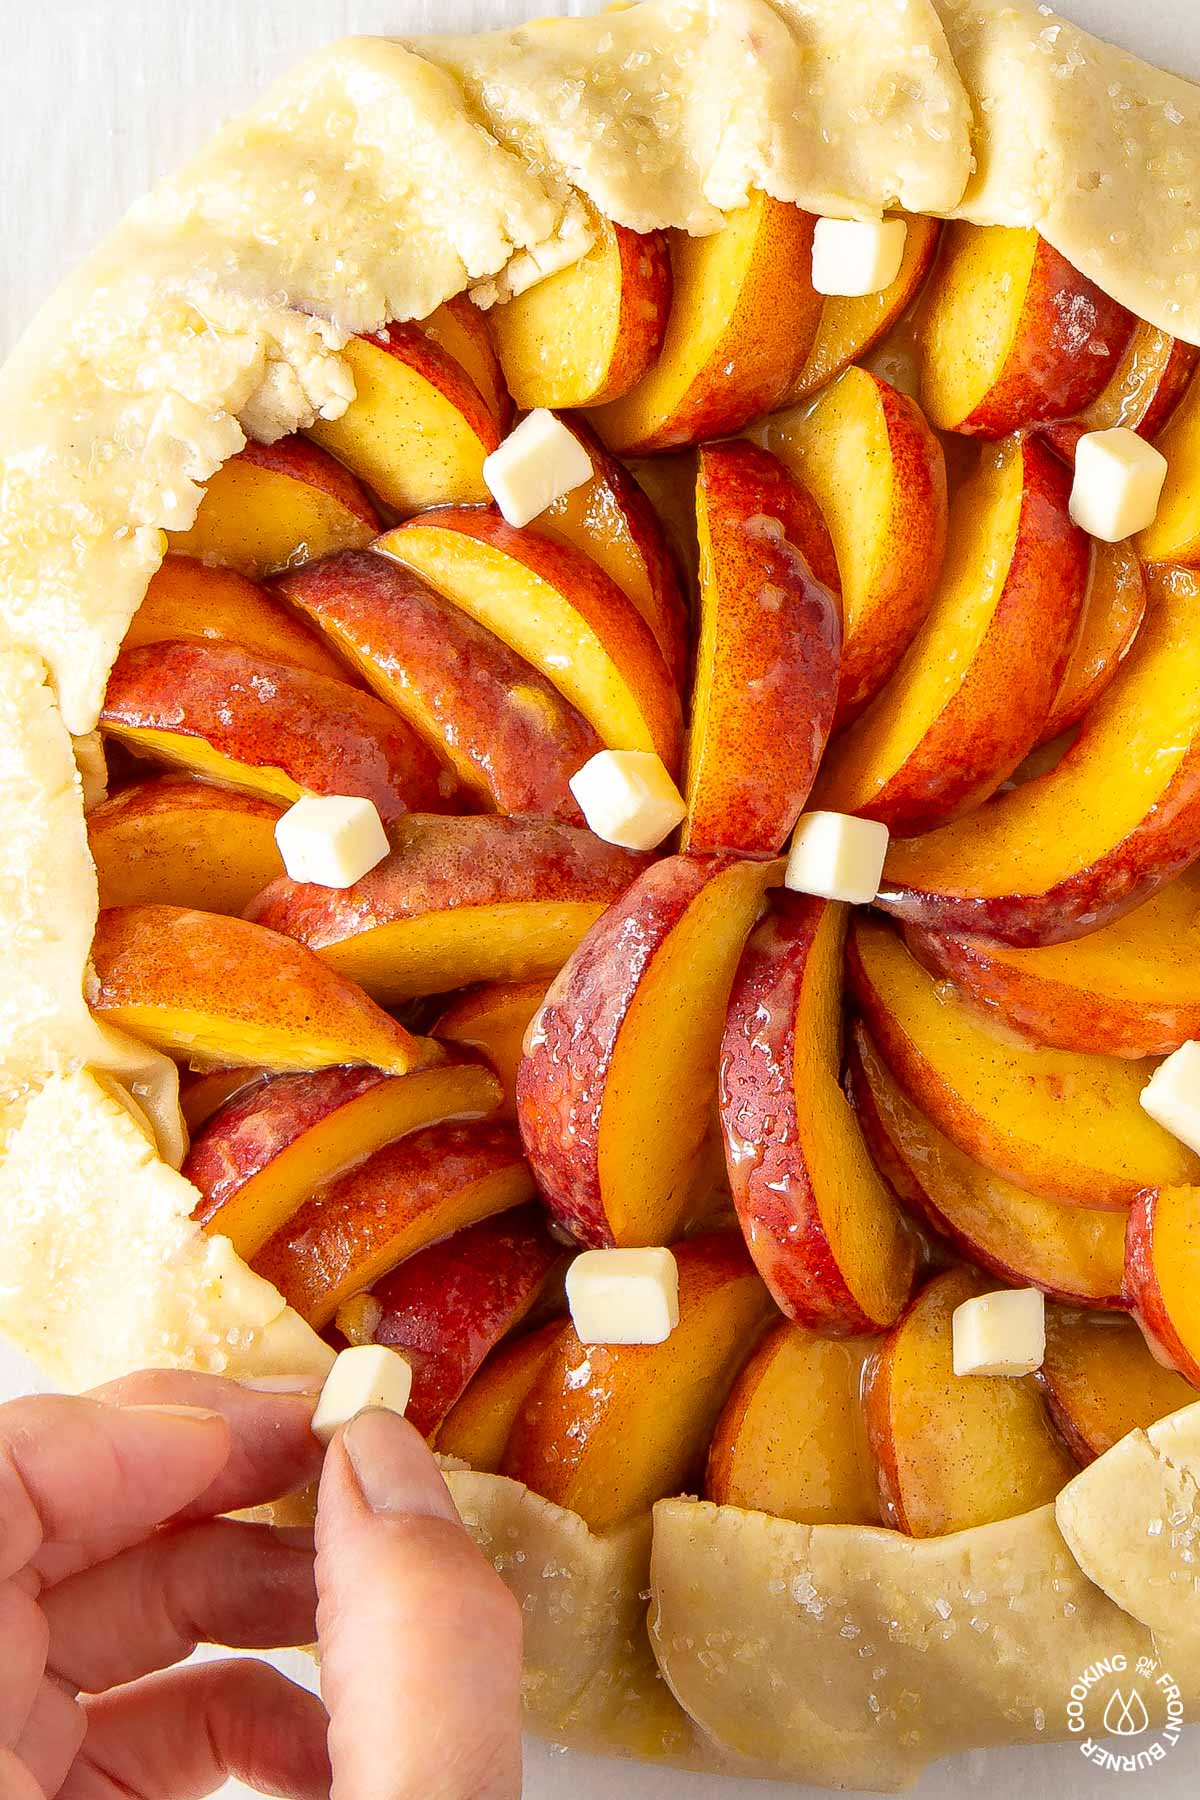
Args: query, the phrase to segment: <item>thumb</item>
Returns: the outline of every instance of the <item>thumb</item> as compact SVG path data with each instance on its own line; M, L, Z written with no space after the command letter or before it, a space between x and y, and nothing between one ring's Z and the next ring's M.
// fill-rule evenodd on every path
M517 1604L465 1530L424 1439L397 1414L371 1409L358 1415L332 1443L326 1459L318 1503L316 1576L323 1694L330 1717L333 1800L518 1800L521 1790L520 1713L521 1619Z

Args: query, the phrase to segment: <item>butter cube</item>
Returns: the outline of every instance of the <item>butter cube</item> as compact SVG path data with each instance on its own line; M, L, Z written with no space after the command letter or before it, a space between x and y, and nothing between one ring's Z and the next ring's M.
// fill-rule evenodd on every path
M1163 1061L1141 1093L1140 1102L1143 1108L1156 1122L1195 1152L1200 1155L1200 1042L1190 1041L1183 1044Z
M275 838L288 876L294 880L340 889L351 886L388 855L389 843L375 803L359 797L306 795L292 805L276 824Z
M402 1356L384 1345L368 1344L349 1348L340 1352L326 1380L314 1412L311 1429L320 1442L327 1446L338 1431L364 1409L381 1408L403 1415L411 1395L412 1367Z
M1021 1377L1041 1367L1045 1354L1045 1308L1043 1292L1032 1288L1006 1290L969 1299L956 1308L952 1321L954 1373L958 1376L976 1375Z
M604 841L633 850L647 851L656 847L686 817L686 804L660 757L651 752L603 750L595 755L568 781L590 830Z
M592 480L594 472L591 457L579 439L548 409L538 408L530 412L496 450L484 460L483 479L507 523L522 528L567 493Z
M878 221L859 221L819 218L814 229L812 256L812 283L816 292L828 296L859 297L881 292L896 280L902 263L907 237L907 222L902 219L885 219Z
M678 1323L678 1268L671 1250L663 1248L585 1250L574 1259L566 1275L566 1294L575 1331L582 1343L600 1345L658 1344L665 1341Z
M888 827L878 822L833 812L815 811L802 816L795 829L785 875L785 886L793 891L852 904L870 904L878 894L889 841Z
M1128 427L1119 427L1085 434L1078 442L1069 508L1072 520L1092 537L1111 543L1121 541L1151 525L1156 516L1168 465L1163 454Z

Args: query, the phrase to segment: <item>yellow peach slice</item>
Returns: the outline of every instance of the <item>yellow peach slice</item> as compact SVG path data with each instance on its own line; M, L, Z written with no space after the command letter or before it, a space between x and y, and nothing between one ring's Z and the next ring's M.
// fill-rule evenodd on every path
M379 530L379 516L361 485L339 462L302 438L288 437L270 446L252 443L224 463L208 483L195 522L189 530L167 534L170 551L229 567L245 576L259 578L343 548L365 546Z
M97 869L101 907L159 904L194 907L212 913L240 914L262 887L284 872L273 832L281 810L266 800L183 779L166 777L128 787L92 811L87 820L89 847Z

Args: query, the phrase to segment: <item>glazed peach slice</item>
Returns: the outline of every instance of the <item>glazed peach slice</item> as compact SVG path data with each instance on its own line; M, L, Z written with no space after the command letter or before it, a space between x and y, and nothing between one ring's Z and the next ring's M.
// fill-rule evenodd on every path
M810 397L863 357L893 328L920 292L934 263L941 227L939 221L919 215L905 215L907 235L900 269L892 284L877 293L859 297L831 297L823 299L817 333L802 366L783 402L789 406Z
M253 1269L274 1285L313 1328L322 1331L352 1297L374 1287L387 1273L433 1243L455 1236L474 1223L530 1200L534 1187L514 1128L499 1122L446 1122L406 1133L309 1195L253 1258ZM447 1264L444 1253L438 1261L444 1290ZM459 1331L470 1332L469 1320L457 1321ZM448 1329L454 1322L449 1314L442 1320Z
M860 1392L864 1364L871 1345L871 1339L831 1340L785 1319L771 1330L739 1375L715 1429L707 1461L704 1492L708 1500L806 1524L878 1524L880 1510L868 1452Z
M481 502L489 497L483 478L483 461L501 443L502 429L486 398L461 364L416 323L390 323L376 335L352 337L342 353L355 382L356 397L337 420L317 420L308 436L342 462L393 511L405 515L429 506Z
M491 507L432 510L380 538L375 548L411 569L546 676L611 748L656 751L671 770L678 767L682 727L678 695L670 671L649 627L626 595L591 559L567 543L552 541L539 531L514 529Z
M1049 423L1043 431L1047 442L1072 465L1079 437L1088 432L1124 426L1152 439L1162 428L1185 391L1195 369L1200 351L1154 326L1138 321L1110 378L1098 397L1075 419Z
M1033 1041L1064 1049L1131 1057L1166 1055L1190 1039L1200 1037L1200 868L1191 868L1140 907L1081 939L1040 948L1018 949L993 940L945 935L911 927L906 935L911 949L934 974L951 980L995 1016Z
M1110 545L1099 541L1093 544L1092 566L1080 629L1049 716L1042 727L1041 741L1047 744L1078 723L1111 684L1135 640L1147 610L1148 590L1141 564L1125 543Z
M481 809L561 817L582 824L582 814L568 786L569 778L602 746L595 732L544 676L415 573L389 558L367 550L339 554L280 578L279 591L318 626L378 696L389 704L450 767Z
M438 1017L429 1032L435 1039L481 1055L499 1075L504 1091L503 1117L516 1117L516 1079L525 1035L546 994L546 982L536 980L527 982L481 984L462 993Z
M221 1234L231 1238L244 1258L253 1258L316 1191L395 1140L439 1123L478 1120L494 1112L500 1094L494 1075L480 1065L448 1062L393 1077L368 1066L337 1067L260 1081L231 1096L195 1138L183 1171L201 1193L194 1216Z
M270 446L252 442L222 465L208 483L195 522L188 531L167 534L170 551L228 567L255 579L339 549L368 544L380 528L379 516L367 492L344 466L302 437L287 437Z
M1155 1123L1139 1105L1148 1072L1133 1061L1027 1046L926 973L887 924L859 917L851 931L848 968L851 989L882 1059L911 1101L963 1152L1026 1191L1077 1206L1122 1211L1142 1187L1200 1179L1200 1158Z
M1130 1319L1049 1306L1046 1310L1046 1354L1038 1376L1051 1414L1074 1459L1083 1467L1102 1455L1130 1431L1146 1428L1158 1420L1199 1400L1200 1395L1188 1381L1156 1361L1136 1323Z
M1067 515L1069 476L1061 463L1034 439L1015 440L987 454L978 472L960 488L950 509L947 553L929 614L889 683L831 750L816 791L821 808L879 818L896 833L922 832L979 804L1008 777L1038 741L1074 645L1090 567L1088 541Z
M411 815L391 827L391 855L349 890L334 890L281 878L265 889L248 910L251 917L320 953L325 963L387 1003L458 988L477 981L549 980L561 967L590 926L647 865L645 858L606 844L585 830L549 820Z
M1035 1286L1050 1294L1096 1308L1116 1309L1122 1307L1125 1221L1123 1213L1060 1204L1025 1191L987 1169L960 1150L920 1112L888 1070L861 1022L854 1026L851 1066L854 1099L859 1122L878 1168L908 1209L951 1243L959 1253L1011 1286Z
M1098 289L1033 230L956 222L945 227L941 253L924 300L920 329L922 352L922 405L936 429L999 437L1033 423L1076 415L1098 397L1112 375L1134 329L1134 317Z
M582 1242L595 1245L662 1245L675 1233L693 1200L717 1089L717 1064L723 1018L738 958L770 882L780 879L780 866L730 858L673 856L648 867L593 928L555 982L530 1029L516 1083L522 1137L544 1199L558 1223Z
M499 1470L513 1424L564 1325L562 1319L553 1319L536 1329L502 1344L489 1356L443 1421L434 1442L439 1453L458 1458L477 1471L493 1473Z
M771 1312L770 1301L736 1233L720 1233L691 1239L674 1247L679 1273L679 1324L661 1345L583 1346L571 1325L565 1325L551 1347L510 1433L501 1472L557 1504L578 1513L595 1533L608 1531L648 1509L657 1499L678 1492L704 1453L732 1381Z
M1077 1469L1052 1431L1034 1377L956 1376L952 1362L952 1316L958 1305L989 1290L989 1283L970 1269L951 1269L928 1283L867 1365L865 1389L866 1420L885 1523L913 1537L935 1537L1010 1518L1052 1501Z
M512 397L521 409L595 406L624 396L658 359L671 309L672 281L668 241L662 232L639 234L590 210L594 238L590 252L489 313L496 347Z
M185 769L191 774L287 805L309 792L360 796L372 800L386 824L413 806L428 811L454 804L459 797L454 776L406 722L382 702L346 683L262 658L239 645L215 642L154 644L122 652L111 675L101 716L102 730L139 755Z
M807 799L831 729L837 697L841 628L837 570L825 524L813 499L770 453L744 440L704 447L700 452L696 502L701 574L701 609L685 785L688 813L683 829L682 848L699 853L732 848L751 854L776 855L790 833Z
M339 1063L363 1062L400 1074L443 1055L429 1040L415 1037L304 947L261 926L192 909L160 904L109 908L100 914L92 949L93 985L88 1002L103 1019L197 1068L235 1068L245 1065L277 1071L316 1069Z
M526 1205L485 1217L409 1257L370 1290L343 1303L337 1314L337 1327L350 1342L383 1344L401 1354L413 1369L413 1387L405 1417L426 1437L432 1438L488 1354L510 1331L520 1328L555 1270L566 1261L566 1250L548 1234L540 1207ZM512 1170L499 1159L519 1149L515 1135L491 1124L473 1128L474 1153L463 1154L461 1170L452 1162L446 1170L446 1193L477 1179L501 1180L500 1169ZM485 1175L489 1160L496 1168Z
M1145 563L1165 563L1192 568L1200 566L1200 374L1195 375L1155 442L1169 465L1155 521L1136 537L1133 547Z
M943 450L914 402L865 369L850 368L812 405L770 420L764 441L813 496L829 528L840 576L843 607L843 638L835 731L855 719L890 676L926 616L933 599L945 551L947 524L946 472Z
M1129 1215L1126 1244L1126 1287L1134 1313L1156 1355L1193 1385L1200 1386L1200 1184L1150 1187L1136 1198Z
M202 563L191 557L173 555L166 558L152 579L121 646L127 651L160 642L227 640L271 661L291 664L330 678L347 680L347 668L304 623L278 604L264 587L229 569Z
M165 777L129 786L88 814L88 845L97 870L101 907L159 904L190 906L214 913L240 914L255 894L284 870L273 834L281 809L264 799L180 778Z
M463 293L445 302L419 324L422 332L459 364L479 391L503 433L509 431L514 411L513 397L507 386L495 343L492 321Z
M643 454L692 444L734 432L751 419L773 410L782 402L811 347L821 315L821 301L810 282L813 217L797 207L755 191L747 205L729 215L723 228L705 237L671 233L673 301L659 360L627 394L595 412L594 423L609 447L619 454Z
M833 1337L880 1332L894 1323L909 1297L915 1270L917 1244L891 1192L874 1167L841 1084L841 1000L847 908L820 900L783 894L747 943L733 986L721 1049L720 1108L731 1191L744 1236L762 1277L785 1315Z
M180 1109L192 1141L226 1103L247 1089L270 1079L264 1071L248 1067L212 1070L202 1073L184 1070L180 1072Z
M1150 602L1134 645L1105 694L1087 715L1076 744L1051 770L926 838L891 845L880 904L902 917L935 930L984 935L1022 947L1052 944L1087 934L1139 905L1200 855L1200 577L1187 570L1150 571Z

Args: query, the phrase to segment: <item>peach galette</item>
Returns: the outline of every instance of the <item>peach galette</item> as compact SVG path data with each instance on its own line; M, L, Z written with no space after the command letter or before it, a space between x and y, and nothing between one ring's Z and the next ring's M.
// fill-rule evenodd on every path
M135 214L7 374L0 592L0 818L6 827L0 1325L76 1384L149 1361L324 1378L321 1432L365 1400L402 1406L443 1457L460 1510L523 1601L532 1721L564 1740L877 1789L951 1749L1069 1734L1070 1675L1106 1657L1151 1658L1200 1698L1195 1542L1200 1453L1200 303L1189 198L1200 181L1200 95L1035 12L981 1L651 3L482 39L352 43L309 65Z

